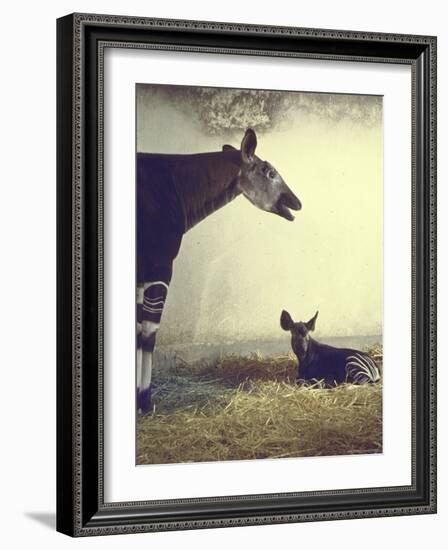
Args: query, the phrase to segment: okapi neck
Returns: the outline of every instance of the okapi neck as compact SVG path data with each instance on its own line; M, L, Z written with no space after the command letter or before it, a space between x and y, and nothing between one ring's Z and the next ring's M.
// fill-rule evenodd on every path
M185 232L204 219L236 198L241 192L238 186L238 179L241 168L241 154L237 152L226 152L208 153L186 156L177 164L175 172L175 186L185 215Z
M318 345L318 343L310 337L309 340L307 352L303 358L299 358L299 362L300 366L307 366L311 364L314 360L316 356L316 349Z

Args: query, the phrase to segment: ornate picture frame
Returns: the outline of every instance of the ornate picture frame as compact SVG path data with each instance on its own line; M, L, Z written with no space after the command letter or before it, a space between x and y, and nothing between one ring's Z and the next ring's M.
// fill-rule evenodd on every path
M57 530L71 536L82 536L357 518L436 513L436 37L346 31L155 19L106 15L72 14L57 20L57 209L58 253L57 448ZM145 500L106 502L104 495L104 303L104 179L104 53L107 48L261 56L274 59L283 58L405 65L410 66L412 75L411 149L412 221L412 396L411 485L223 496L154 500L149 492Z

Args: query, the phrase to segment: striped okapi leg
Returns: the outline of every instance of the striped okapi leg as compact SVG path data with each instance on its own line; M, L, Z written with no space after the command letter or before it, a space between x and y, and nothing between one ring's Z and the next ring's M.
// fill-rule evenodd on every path
M380 376L378 368L375 362L368 356L360 352L356 352L346 358L346 368L347 380L358 384L373 383L380 381Z
M137 403L140 390L141 377L142 367L142 317L143 299L144 289L143 284L137 284L137 293L136 297L137 305L137 310L136 319L137 323L136 330L136 345L137 349L136 354L136 391Z
M151 409L151 382L153 353L155 344L156 334L160 325L160 321L168 290L168 285L162 281L145 282L143 289L142 321L141 324L141 369L137 405L139 414L147 414Z

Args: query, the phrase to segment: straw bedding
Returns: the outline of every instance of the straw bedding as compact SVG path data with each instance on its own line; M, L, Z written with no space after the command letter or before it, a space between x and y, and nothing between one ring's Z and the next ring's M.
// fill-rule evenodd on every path
M190 364L178 357L155 372L154 410L151 414L137 420L137 464L154 464L291 457L382 453L382 384L358 386L345 384L327 390L320 385L302 386L296 384L296 363L293 356L265 357L259 353L248 357L228 356L212 361L200 361ZM382 354L380 346L375 346L368 351L381 366Z

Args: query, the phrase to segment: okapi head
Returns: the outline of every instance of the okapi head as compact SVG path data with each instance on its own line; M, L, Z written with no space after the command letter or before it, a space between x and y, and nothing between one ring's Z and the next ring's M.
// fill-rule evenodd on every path
M310 337L308 332L314 331L318 312L307 322L295 322L287 311L283 310L281 314L280 324L284 331L291 331L291 345L294 352L301 361L305 358L308 351Z
M290 221L295 219L289 209L296 210L301 210L301 202L289 188L274 167L268 162L262 160L255 155L255 151L257 144L257 138L254 130L247 129L241 144L241 168L239 176L238 187L244 196L253 204L260 209L265 211L274 213ZM237 150L229 145L224 145L223 152Z

